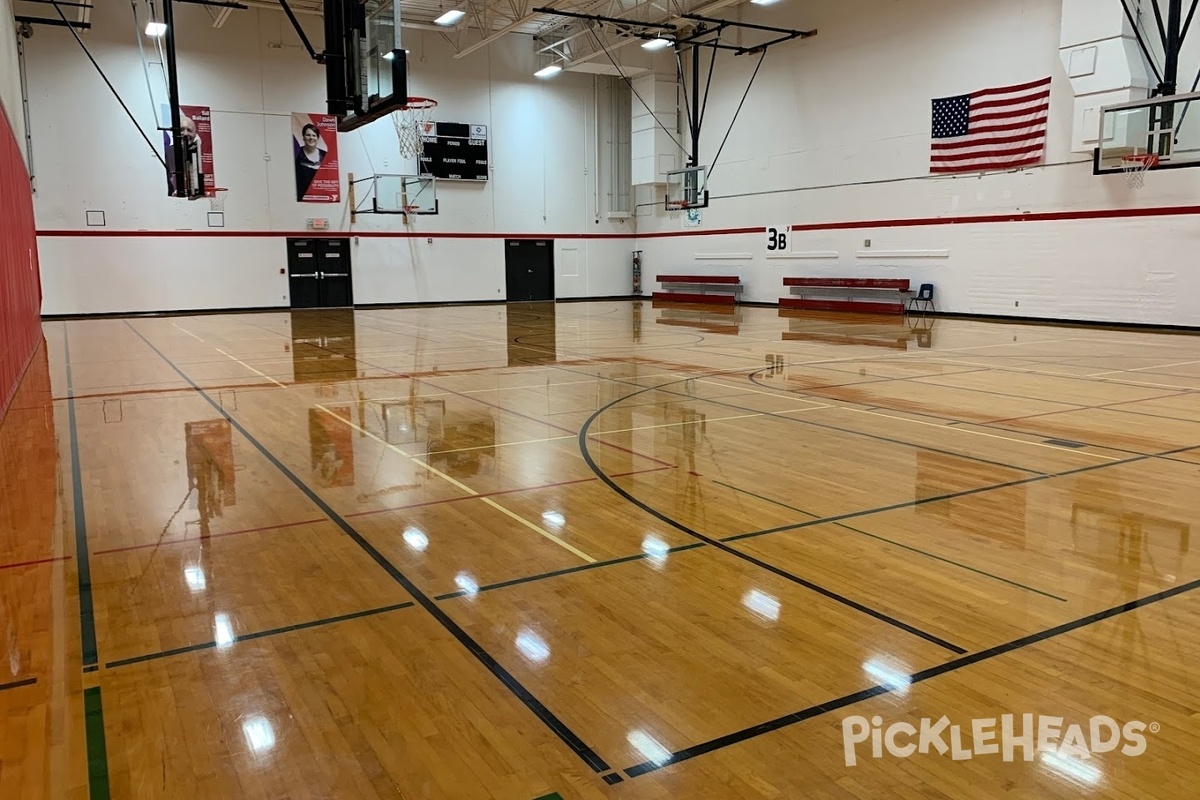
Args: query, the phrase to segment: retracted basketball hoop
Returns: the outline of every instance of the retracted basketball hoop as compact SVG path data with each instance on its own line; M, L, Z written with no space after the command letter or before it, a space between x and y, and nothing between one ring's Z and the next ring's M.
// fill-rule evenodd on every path
M1144 187L1145 174L1152 168L1157 166L1159 162L1159 156L1152 153L1135 154L1124 155L1121 160L1121 166L1126 178L1128 187L1132 189L1140 189Z
M429 98L409 96L406 105L392 112L392 117L399 143L399 150L402 157L407 158L419 157L423 151L423 138L430 123L433 111L438 105L437 101Z

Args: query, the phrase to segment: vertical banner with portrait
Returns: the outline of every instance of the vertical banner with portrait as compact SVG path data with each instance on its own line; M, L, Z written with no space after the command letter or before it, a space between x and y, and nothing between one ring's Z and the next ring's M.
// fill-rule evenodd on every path
M186 181L193 186L202 186L205 195L212 196L215 192L215 187L212 139L211 111L209 107L180 105L180 121L185 147L185 173L191 176ZM172 132L166 129L163 133L164 147L164 156L167 166L168 191L171 196L175 194L173 174ZM170 127L171 109L165 105L161 108L164 127Z
M297 202L336 203L340 201L340 177L337 148L337 117L332 115L300 113L293 113L291 126L295 165Z

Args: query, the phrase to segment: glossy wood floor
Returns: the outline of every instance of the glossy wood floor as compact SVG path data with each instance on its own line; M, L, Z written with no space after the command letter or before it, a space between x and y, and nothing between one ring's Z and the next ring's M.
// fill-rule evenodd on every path
M1200 336L943 319L932 321L782 315L775 309L654 308L648 301L52 321L0 435L0 798L448 798L714 798L1194 798L1200 773L1200 560L1189 536L1200 520ZM990 754L972 722L1005 716L1056 729L1042 753ZM845 750L844 727L873 720L901 747L944 716L961 731L956 758L949 733L904 758L864 741ZM1078 748L1098 716L1144 725L1145 752Z

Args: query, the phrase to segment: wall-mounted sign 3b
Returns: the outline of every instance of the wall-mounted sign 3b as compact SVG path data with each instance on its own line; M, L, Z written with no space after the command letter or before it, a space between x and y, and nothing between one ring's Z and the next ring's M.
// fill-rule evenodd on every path
M787 252L789 248L789 242L790 226L780 226L766 228L767 237L766 248L768 253L776 253Z

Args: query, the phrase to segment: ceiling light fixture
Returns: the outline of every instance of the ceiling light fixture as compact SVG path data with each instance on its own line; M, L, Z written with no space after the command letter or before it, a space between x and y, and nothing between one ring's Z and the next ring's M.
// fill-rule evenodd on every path
M435 24L443 26L452 26L459 22L465 15L464 11L456 9L447 11L433 21Z
M653 51L662 49L670 46L675 43L668 39L659 37L645 42L641 46L645 49Z
M151 21L146 24L145 33L148 36L157 38L163 36L167 30L167 25L161 22Z
M541 78L548 78L553 76L562 71L562 67L557 64L552 64L537 70L534 74L535 76Z

